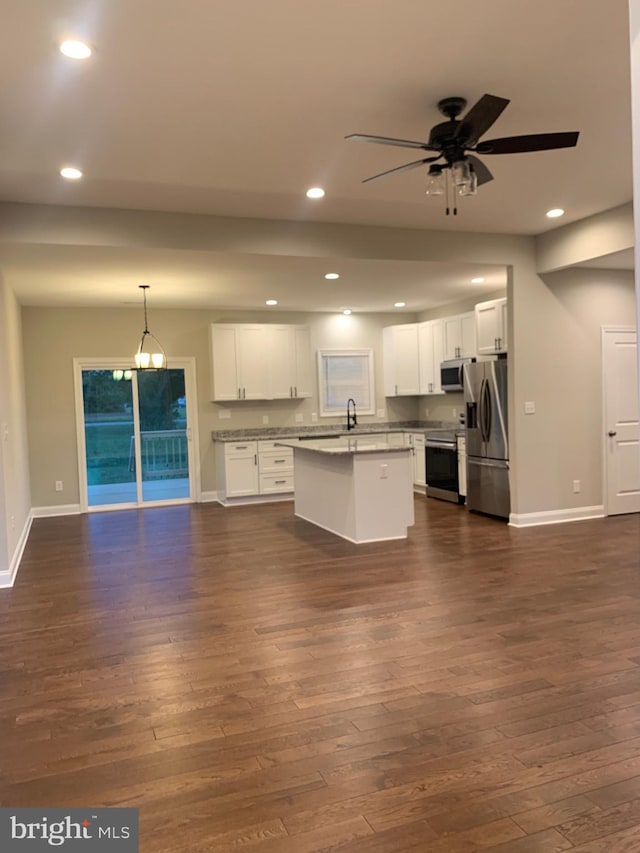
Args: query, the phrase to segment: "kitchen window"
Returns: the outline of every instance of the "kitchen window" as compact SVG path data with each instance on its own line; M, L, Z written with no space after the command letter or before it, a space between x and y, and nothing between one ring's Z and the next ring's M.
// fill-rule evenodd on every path
M356 403L358 414L375 414L373 351L369 349L356 349L352 350L318 350L318 366L320 409L320 417L341 415L345 413L348 399L353 398Z

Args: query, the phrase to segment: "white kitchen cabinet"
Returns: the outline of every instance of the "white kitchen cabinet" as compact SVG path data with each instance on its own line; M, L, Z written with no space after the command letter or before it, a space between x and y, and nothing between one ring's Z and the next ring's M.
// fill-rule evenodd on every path
M278 447L275 442L267 441L258 441L259 492L261 495L294 492L294 478L293 449L289 447Z
M219 443L222 450L217 459L218 489L219 498L222 492L223 499L230 498L244 497L257 494L259 490L257 441Z
M465 436L458 436L457 439L458 463L458 478L459 482L458 487L458 493L462 496L466 497L467 491L467 473L466 450L466 440Z
M508 345L507 302L506 297L501 299L491 300L476 304L475 309L475 320L477 340L477 351L479 355L507 352Z
M269 351L267 329L263 324L212 324L210 328L210 345L213 401L218 401L270 399L269 379Z
M421 395L442 394L440 366L444 358L443 319L422 322L418 324L419 376L419 392Z
M444 350L444 360L476 356L476 325L474 312L443 318Z
M217 494L220 503L225 504L242 503L247 501L233 499L248 499L258 501L264 496L287 494L292 494L294 490L294 478L293 449L279 446L277 441L269 440L252 440L232 442L216 441L216 460Z
M386 397L418 395L420 390L418 342L418 324L413 323L386 327L383 330L384 389L384 393Z
M425 444L425 436L421 433L414 433L409 435L409 443L413 449L413 479L414 485L422 488L426 488L426 467Z
M310 337L309 328L305 326L283 325L271 325L267 327L270 341L269 347L271 399L310 398L313 392L312 379L313 375L310 348Z
M210 340L212 387L212 400L217 401L305 398L312 396L312 367L308 327L291 325L249 324L212 324L210 328Z

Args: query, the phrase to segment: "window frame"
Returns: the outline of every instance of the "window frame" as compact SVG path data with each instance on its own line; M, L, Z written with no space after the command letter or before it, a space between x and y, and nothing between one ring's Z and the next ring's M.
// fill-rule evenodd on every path
M325 363L327 359L350 359L357 358L366 359L366 364L359 375L362 380L360 392L357 389L358 377L353 377L353 386L348 395L356 400L357 414L370 415L375 415L375 387L374 354L371 348L339 349L330 349L324 348L317 351L318 386L319 395L319 417L334 417L343 415L346 411L346 400L338 406L329 404L332 394L327 382L325 371Z

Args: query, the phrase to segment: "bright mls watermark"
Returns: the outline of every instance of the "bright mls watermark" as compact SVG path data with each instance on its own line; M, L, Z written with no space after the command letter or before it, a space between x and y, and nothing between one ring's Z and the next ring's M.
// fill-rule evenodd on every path
M55 849L79 853L90 853L95 850L101 853L138 853L138 810L131 808L74 808L70 809L56 808L0 808L0 852L5 853L38 853Z

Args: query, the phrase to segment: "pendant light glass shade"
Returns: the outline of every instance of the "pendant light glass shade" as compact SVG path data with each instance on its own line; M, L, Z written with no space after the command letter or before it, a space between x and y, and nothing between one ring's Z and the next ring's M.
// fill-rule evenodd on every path
M135 369L140 370L162 370L167 368L166 356L161 344L148 328L146 298L146 291L149 287L147 284L138 286L143 290L144 310L144 328L138 349L134 357L135 365Z

